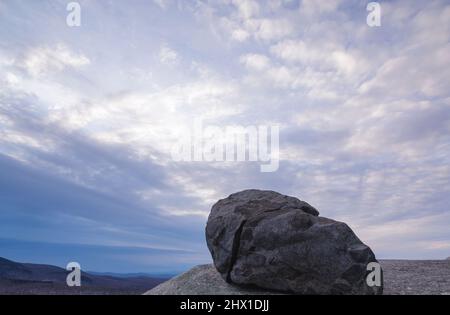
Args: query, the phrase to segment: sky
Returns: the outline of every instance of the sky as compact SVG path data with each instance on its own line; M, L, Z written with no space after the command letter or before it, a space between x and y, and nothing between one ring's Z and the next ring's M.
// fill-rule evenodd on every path
M267 189L298 197L316 207L323 216L346 222L379 258L440 259L450 256L450 1L381 1L381 26L371 28L366 22L368 1L254 0L182 1L171 0L81 1L81 26L70 27L66 22L68 0L0 0L0 256L19 261L65 265L70 261L80 262L82 269L109 272L177 273L197 264L212 262L203 235L211 205L232 193L249 188ZM236 162L174 161L170 151L182 132L197 120L216 126L280 126L280 163L277 172L261 172L258 162Z

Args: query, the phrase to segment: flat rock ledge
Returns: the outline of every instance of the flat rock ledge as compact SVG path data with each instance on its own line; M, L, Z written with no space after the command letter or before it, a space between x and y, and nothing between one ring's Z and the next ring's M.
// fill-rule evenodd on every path
M423 260L419 261L409 260L380 260L384 274L384 290L383 294L392 295L402 295L406 294L417 295L423 294L428 295L450 295L450 261L446 260ZM188 271L165 282L145 293L145 295L275 295L283 293L233 285L225 282L212 264L197 266Z
M271 295L280 294L280 293L268 291L257 288L247 288L227 283L215 268L213 264L206 264L197 266L184 273L173 278L157 286L144 294L145 295Z

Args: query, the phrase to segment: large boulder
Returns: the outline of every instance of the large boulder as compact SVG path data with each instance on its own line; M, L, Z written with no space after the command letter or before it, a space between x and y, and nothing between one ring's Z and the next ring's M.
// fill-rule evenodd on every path
M206 227L206 240L216 268L224 280L230 283L241 285L253 285L261 288L301 294L382 294L382 287L370 287L366 284L367 268L368 263L377 261L371 249L360 241L350 228L344 223L321 217L316 209L307 203L296 198L283 195L272 191L246 190L231 195L227 198L218 201L212 208Z

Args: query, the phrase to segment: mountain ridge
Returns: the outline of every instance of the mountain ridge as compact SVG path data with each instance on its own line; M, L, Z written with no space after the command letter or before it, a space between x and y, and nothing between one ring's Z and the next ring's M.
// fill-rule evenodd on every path
M2 257L0 257L0 293L7 294L116 294L139 294L144 292L165 281L169 277L151 277L142 275L127 277L123 276L101 275L81 271L81 287L68 287L66 284L66 277L69 272L63 268L54 265L16 262Z

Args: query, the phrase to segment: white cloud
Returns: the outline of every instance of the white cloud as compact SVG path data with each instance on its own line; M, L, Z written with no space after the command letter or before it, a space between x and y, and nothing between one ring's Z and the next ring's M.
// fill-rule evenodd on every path
M255 21L256 27L255 37L265 40L274 40L283 38L289 35L294 32L294 27L291 22L285 19L262 19Z
M251 38L260 41L274 41L295 34L295 25L290 19L283 17L275 17L263 11L257 1L232 1L235 9L232 14L223 16L217 15L218 11L210 8L210 10L204 9L206 17L211 20L210 23L216 23L219 21L220 28L232 39L239 42L243 42Z
M355 231L370 244L380 257L403 257L409 259L422 259L432 253L437 251L443 253L448 250L450 243L443 232L449 219L449 213L435 214L430 214L424 213L416 218L404 218L392 220L381 225L375 224L355 224ZM448 256L440 256L431 256L437 259L442 259Z
M123 11L124 17L133 17L137 27L118 29L115 36L129 40L137 48L131 51L114 37L113 43L89 30L84 30L96 40L96 46L82 41L70 47L62 44L55 46L40 45L21 54L15 44L23 36L18 29L13 40L5 38L11 48L7 54L0 52L0 112L2 153L24 161L38 162L47 158L44 170L58 169L59 173L100 190L105 187L114 191L133 190L133 199L160 206L159 214L188 218L207 213L212 202L240 188L261 187L298 195L318 207L322 214L349 222L363 239L375 244L377 250L409 248L430 246L435 252L448 249L448 216L441 215L448 205L450 122L449 6L439 1L431 3L395 1L383 4L383 23L380 29L368 29L364 19L366 12L362 6L361 17L347 5L340 5L339 1L301 1L300 8L280 0L262 2L225 0L220 2L198 2L186 4L183 19L171 10L157 10L162 19L154 19L151 29L138 27L148 22L136 9ZM276 123L281 125L281 163L279 172L266 177L254 171L252 165L176 164L170 158L170 149L180 133L191 127L194 118L202 118L209 124L221 126L233 123L243 125ZM63 138L23 127L19 121L37 117ZM155 164L163 169L154 176L167 178L170 188L153 187L145 175L155 170L146 166ZM108 185L99 185L97 179L108 173L122 175ZM78 145L82 139L93 142L79 150L64 150L73 142ZM111 53L111 58L84 68L105 52ZM103 161L116 158L119 152L124 152L127 163ZM117 173L125 164L136 170L132 175ZM67 161L81 159L85 165L71 164ZM113 151L94 152L102 147L118 149ZM402 241L392 245L385 235ZM148 58L147 51L155 51L155 58ZM20 117L24 108L31 117ZM93 163L89 160L97 154L101 157ZM83 69L82 76L70 70ZM162 8L167 8L166 2L158 1ZM410 224L413 228L395 228ZM172 188L177 190L169 199Z
M340 0L317 1L313 0L302 0L302 5L301 3L300 10L301 12L311 16L317 16L318 14L325 13L329 13L337 10L338 7L342 1Z
M428 97L442 97L448 95L448 82L450 82L450 58L447 57L450 55L450 44L432 48L432 51L420 49L410 54L406 54L399 57L388 59L377 72L375 77L361 85L360 90L361 93L368 93L383 94L383 91L390 90L390 95L400 97L404 97L411 94L412 89L416 92ZM399 78L407 78L407 80L399 80Z
M164 44L160 47L159 54L159 59L161 63L168 65L174 65L178 63L179 61L179 57L177 52L171 48L166 44Z
M28 51L24 59L21 64L32 76L37 76L53 71L60 71L66 68L77 68L91 64L90 61L84 54L77 54L72 51L64 44L59 44L54 47L43 46L34 48Z
M241 42L242 42L248 39L250 35L246 30L239 28L233 30L231 36L234 40Z
M268 57L263 55L257 54L247 54L240 57L240 61L247 67L250 69L255 70L261 71L266 69L270 66L270 61Z
M162 9L166 10L172 3L172 0L154 0L152 1Z
M285 40L271 46L271 52L279 58L288 62L299 63L309 67L313 67L319 71L329 71L330 68L342 74L347 75L360 74L365 72L367 63L362 55L356 51L352 51L346 50L336 43L324 42L317 40L307 42L300 40Z
M260 11L260 7L257 1L251 0L232 0L233 4L238 8L239 14L243 19L248 19L259 15Z

